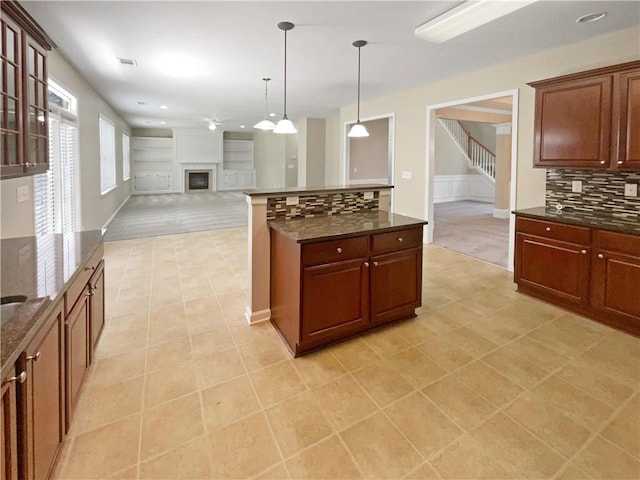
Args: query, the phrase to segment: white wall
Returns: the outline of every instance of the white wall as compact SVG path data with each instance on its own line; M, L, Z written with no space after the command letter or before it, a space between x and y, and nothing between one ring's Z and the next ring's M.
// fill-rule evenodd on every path
M333 171L335 168L339 168L341 155L341 137L343 133L343 128L340 116L336 116L325 119L325 149L324 184L329 186L334 185L338 185L341 183Z
M254 167L256 171L256 188L279 188L285 186L285 160L287 157L287 138L291 135L283 135L275 134L270 131L263 131L254 133Z
M84 230L100 230L130 195L130 180L122 182L122 132L131 135L131 129L126 123L92 87L80 75L59 52L54 50L48 55L48 72L50 77L78 98L79 141L80 157L80 228ZM33 177L1 181L2 198L1 213L2 231L2 238L33 235L35 231L34 222ZM100 191L99 124L100 113L115 123L116 155L116 173L117 187L103 196ZM29 184L31 194L29 201L17 204L15 200L15 187Z
M532 168L533 153L534 90L525 83L532 81L612 64L635 60L640 56L640 28L635 27L494 66L467 74L449 78L361 103L361 117L371 117L392 111L396 112L395 172L394 211L416 217L424 217L426 139L426 107L519 88L518 130L517 183L516 208L523 208L543 205L545 190L545 170ZM327 163L327 184L342 184L344 173L344 158L331 158L331 164ZM341 108L340 125L356 118L356 104ZM412 179L402 179L401 171L412 171ZM341 143L340 151L343 151L344 134L338 129L338 137Z
M324 119L310 118L303 118L298 123L298 132L297 139L298 153L297 157L298 161L298 186L305 186L312 187L324 185L325 163L326 127Z
M460 149L441 123L437 120L435 132L435 175L454 175L479 174L476 170L469 167L469 163L467 159Z
M492 125L494 124L471 121L461 121L460 123L469 131L474 138L488 149L495 154L496 150L496 128Z

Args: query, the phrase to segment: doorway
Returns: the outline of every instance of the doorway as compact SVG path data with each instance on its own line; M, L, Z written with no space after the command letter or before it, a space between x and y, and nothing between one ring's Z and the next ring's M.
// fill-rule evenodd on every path
M429 223L425 232L425 243L436 243L445 247L513 270L513 259L515 222L511 212L515 207L518 91L514 90L450 102L427 107L427 150L425 186L425 210Z

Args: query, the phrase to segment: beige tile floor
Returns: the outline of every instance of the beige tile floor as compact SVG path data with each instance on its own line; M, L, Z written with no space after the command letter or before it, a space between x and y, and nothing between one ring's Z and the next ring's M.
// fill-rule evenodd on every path
M295 360L290 357L270 323L248 326L243 317L246 295L246 228L242 228L108 243L105 247L108 323L84 386L78 410L56 472L57 478L184 479L226 478L301 479L375 478L448 479L480 478L635 479L640 478L640 340L514 292L511 275L503 269L435 246L425 246L423 306L416 318Z

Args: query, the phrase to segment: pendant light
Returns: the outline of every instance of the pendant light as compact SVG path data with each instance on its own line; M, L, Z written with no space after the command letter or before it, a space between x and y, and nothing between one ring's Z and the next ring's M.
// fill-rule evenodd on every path
M261 79L265 82L265 116L263 120L254 125L253 129L254 128L262 130L272 130L277 126L273 122L268 119L268 82L272 79L268 78Z
M366 45L367 45L367 41L362 40L358 40L353 42L354 47L358 48L358 73L357 96L357 122L351 128L347 136L350 137L368 137L369 134L364 125L360 121L360 75L361 53L361 48Z
M284 32L284 110L283 117L277 124L273 131L274 133L283 134L298 133L292 122L288 119L286 109L286 97L287 75L287 31L288 31L294 28L294 24L289 22L278 22L278 28Z

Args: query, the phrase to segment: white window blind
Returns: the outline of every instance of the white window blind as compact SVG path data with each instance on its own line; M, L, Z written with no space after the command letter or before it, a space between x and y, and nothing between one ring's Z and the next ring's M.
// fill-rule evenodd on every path
M123 133L122 136L122 145L123 153L122 157L123 165L123 181L130 180L130 138L128 135Z
M101 193L104 194L116 187L116 163L115 140L115 129L113 124L106 118L101 115L99 120L100 140L100 156L101 178Z

